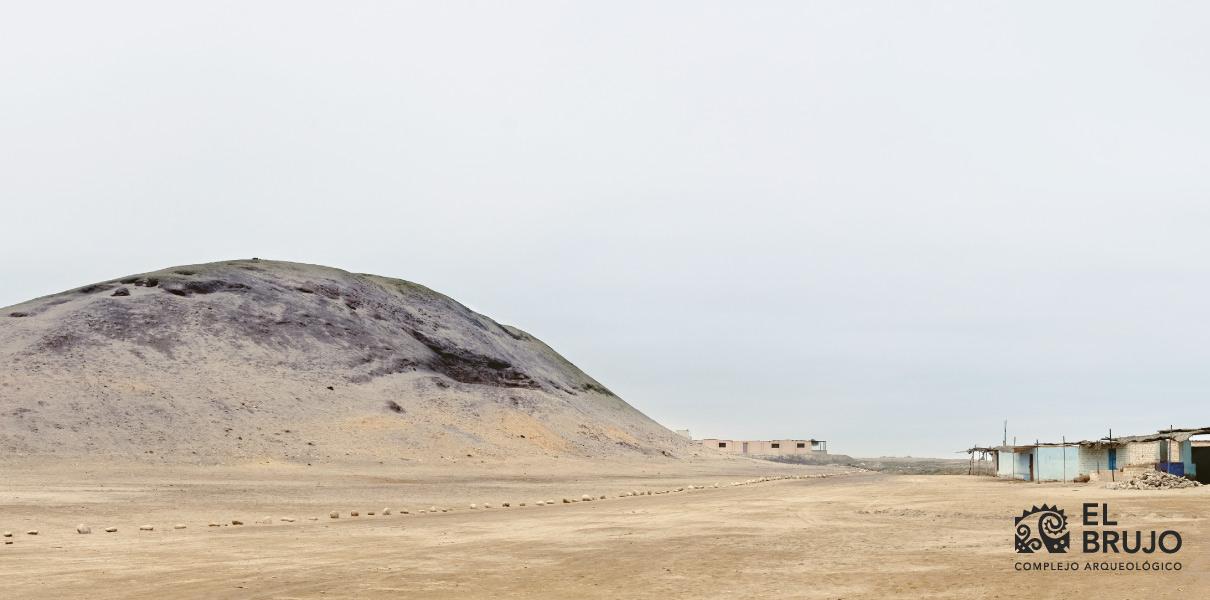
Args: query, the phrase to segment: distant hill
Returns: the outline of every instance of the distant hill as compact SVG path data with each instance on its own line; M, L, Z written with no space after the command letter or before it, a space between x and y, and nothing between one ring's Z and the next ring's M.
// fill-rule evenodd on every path
M0 310L0 451L11 454L160 457L203 462L259 458L294 460L424 459L564 455L599 457L685 454L688 443L633 408L532 335L474 312L450 298L412 282L312 265L251 259L177 267L92 284Z

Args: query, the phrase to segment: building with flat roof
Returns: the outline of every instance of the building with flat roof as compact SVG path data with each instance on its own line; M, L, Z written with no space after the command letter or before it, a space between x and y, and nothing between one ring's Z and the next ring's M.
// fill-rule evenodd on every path
M753 456L776 456L822 454L827 454L827 442L823 440L805 439L759 440L735 440L708 438L700 441L704 447L716 449L726 453Z
M1141 472L1157 470L1210 484L1210 446L1205 439L1193 440L1193 436L1210 436L1210 427L1204 428L1171 428L1151 434L1115 437L1109 436L1095 440L1068 441L999 446L994 448L970 448L967 453L985 455L990 456L995 474L1000 477L1028 481L1070 481L1076 478L1119 479Z

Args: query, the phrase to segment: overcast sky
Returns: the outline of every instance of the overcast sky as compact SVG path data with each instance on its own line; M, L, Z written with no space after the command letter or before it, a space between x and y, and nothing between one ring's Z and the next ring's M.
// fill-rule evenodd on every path
M656 420L705 438L817 437L843 453L947 456L971 444L999 442L1003 418L1021 441L1150 432L1164 425L1210 426L1210 8L1193 2L611 2L326 2L9 2L0 18L0 306L107 278L169 266L251 256L317 263L422 282L498 320L531 331Z

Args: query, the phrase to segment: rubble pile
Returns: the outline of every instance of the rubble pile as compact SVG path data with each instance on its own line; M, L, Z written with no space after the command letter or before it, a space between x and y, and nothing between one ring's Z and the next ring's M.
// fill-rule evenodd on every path
M1200 482L1158 471L1153 471L1140 474L1128 480L1109 484L1105 487L1109 489L1133 489L1140 490L1177 489L1202 486Z

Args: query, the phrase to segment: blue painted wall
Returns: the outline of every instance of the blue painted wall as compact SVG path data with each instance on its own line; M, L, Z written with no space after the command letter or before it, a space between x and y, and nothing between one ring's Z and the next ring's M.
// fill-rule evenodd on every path
M1015 460L1015 456L1013 453L1006 451L1001 451L998 455L998 465L997 476L1004 478L1013 478L1013 465Z
M1030 476L1030 457L1032 453L1031 451L1023 451L1016 454L1016 478L1028 481L1032 480Z
M1029 453L1023 450L1016 453L1006 452L999 453L999 461L998 476L1006 478L1013 478L1026 481L1030 480L1029 473Z
M1184 464L1184 471L1185 475L1192 477L1196 476L1197 472L1196 466L1192 460L1192 440L1187 440L1180 443L1180 459Z
M1081 474L1081 449L1075 446L1064 448L1043 446L1035 449L1021 450L1015 453L1007 452L1000 452L998 475L1005 478L1013 478L1030 481L1029 457L1032 453L1035 458L1035 475L1042 481L1072 480ZM1192 443L1188 440L1179 444L1179 462L1183 463L1184 473L1189 476L1196 476L1197 470L1192 460ZM1106 471L1108 467L1105 450L1088 449L1093 455L1088 457L1088 464L1083 466L1087 475L1097 467ZM1118 468L1122 467L1126 459L1125 450L1118 448L1117 453Z
M1035 450L1037 454L1036 464L1038 479L1045 481L1069 481L1079 475L1079 447L1040 447Z

